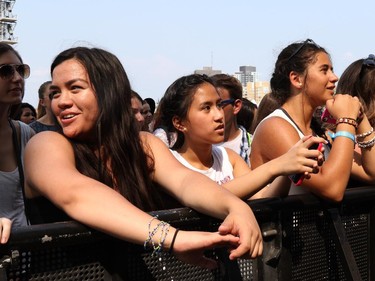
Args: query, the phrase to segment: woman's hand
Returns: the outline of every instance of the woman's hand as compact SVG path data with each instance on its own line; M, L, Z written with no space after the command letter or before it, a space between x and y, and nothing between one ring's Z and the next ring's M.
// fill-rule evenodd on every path
M0 218L0 244L4 244L7 243L8 240L10 235L12 222L9 219L5 218Z
M319 170L318 166L322 165L323 161L323 154L324 148L319 150L315 149L310 149L314 144L327 143L327 141L321 137L305 136L300 140L286 153L275 159L274 161L278 161L278 166L283 168L281 175L288 175L292 174L303 173L307 176L311 173L317 173Z
M249 211L238 213L232 212L228 215L219 228L219 233L223 235L230 234L239 237L240 241L238 247L234 247L229 250L230 255L229 257L232 261L237 258L255 258L261 255L263 250L262 237L259 226L255 217L252 211L249 206Z
M326 107L329 112L335 119L344 118L352 118L355 120L358 118L360 114L361 104L358 98L349 95L343 94L337 94L331 99L326 101Z
M211 249L224 247L231 248L235 248L239 246L239 238L230 234L222 235L218 233L203 232L191 231L182 231L180 230L177 234L173 248L173 253L178 259L187 263L209 269L215 269L218 265L216 261L205 256L204 257L204 252Z

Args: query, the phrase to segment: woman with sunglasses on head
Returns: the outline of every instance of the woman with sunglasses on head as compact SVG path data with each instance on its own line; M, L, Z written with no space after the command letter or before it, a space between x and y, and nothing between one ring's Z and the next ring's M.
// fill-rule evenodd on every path
M158 108L159 112L156 123L161 124L170 132L176 132L178 138L172 148L172 153L182 164L191 169L207 176L242 199L247 199L262 188L262 197L276 196L277 194L268 192L276 188L264 187L278 175L286 175L296 173L312 173L318 166L317 160L310 158L323 158L318 150L308 150L309 145L325 140L321 138L306 138L300 141L286 154L252 171L240 155L230 149L214 145L223 142L225 133L223 102L213 81L209 76L194 74L179 78L169 86L159 104Z
M0 244L6 243L9 237L11 227L27 226L27 222L24 209L23 184L23 172L22 163L24 148L27 142L33 134L31 128L22 122L11 120L9 116L11 107L21 103L23 98L24 93L25 79L29 77L30 69L28 65L23 64L22 59L18 53L9 45L4 43L0 43L0 137L1 141L0 150Z
M29 142L25 152L25 165L26 195L34 206L33 211L39 211L41 221L61 217L62 210L69 217L89 226L118 238L149 247L157 253L164 251L172 252L179 258L187 262L209 268L216 267L216 262L203 256L204 251L216 247L229 247L229 258L250 257L254 258L262 254L262 240L259 227L249 206L205 177L184 167L173 156L163 142L148 132L139 132L131 106L131 87L124 68L116 56L102 49L81 47L75 47L61 52L54 60L51 66L52 83L51 88L51 108L62 130L62 134L50 131L37 134ZM145 212L165 208L162 190L176 198L183 204L205 214L224 220L217 232L179 231L167 223L152 217ZM58 207L48 204L47 198Z
M285 153L297 141L307 135L320 135L325 138L325 132L319 125L313 117L314 112L318 106L325 106L336 121L336 131L330 136L330 148L326 145L325 153L329 154L318 173L303 181L300 186L286 182L290 194L310 192L329 200L338 202L342 200L351 172L357 171L362 176L367 175L370 179L375 179L375 167L369 159L375 157L375 151L365 151L361 167L353 160L356 135L366 133L369 129L367 117L360 119L360 112L361 104L358 98L339 94L334 95L335 84L338 79L334 73L330 57L325 49L315 44L310 38L300 43L293 43L282 50L277 59L271 81L271 94L277 101L282 106L262 120L256 129L254 134L251 151L251 167L258 167Z
M338 82L336 93L348 94L359 99L362 105L362 111L368 120L361 121L367 124L363 133L356 136L357 142L354 153L354 162L359 165L353 165L350 184L352 186L367 183L374 184L374 179L360 169L362 162L366 162L366 166L375 166L375 158L367 151L371 151L375 143L375 134L374 130L375 122L375 56L371 53L367 58L357 60L352 63L345 69Z

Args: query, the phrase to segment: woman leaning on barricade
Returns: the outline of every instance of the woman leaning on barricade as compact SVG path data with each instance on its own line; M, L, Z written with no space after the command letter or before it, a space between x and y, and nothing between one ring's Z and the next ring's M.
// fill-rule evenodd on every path
M362 149L361 163L354 161L354 148L357 141L363 142L373 138L373 133L369 133L372 128L365 114L362 116L360 110L361 104L358 98L348 95L334 94L335 84L338 79L334 73L330 57L326 50L315 43L310 38L305 41L291 44L282 50L277 59L271 81L271 94L277 101L282 106L262 120L256 129L253 140L251 154L251 165L255 168L262 164L283 154L299 139L306 135L315 134L326 137L326 132L313 117L314 112L318 106L325 106L335 123L335 130L327 138L331 144L325 146L325 161L317 174L312 174L310 178L299 182L299 186L289 182L288 194L294 194L312 192L324 198L337 202L342 200L350 175L355 173L359 178L364 178L370 181L375 181L375 166L373 162L375 158L375 151L367 148ZM366 139L360 139L362 135Z
M117 57L107 51L96 48L76 47L61 52L52 63L51 69L52 81L50 98L52 110L64 134L53 132L42 132L33 137L26 149L25 156L26 194L41 216L56 213L57 218L60 209L73 219L118 238L152 248L154 252L167 251L173 252L179 258L187 262L209 268L216 267L216 262L205 257L202 252L215 247L229 247L229 258L250 257L254 258L262 254L262 240L259 227L251 210L248 205L204 176L190 170L181 165L158 138L147 132L139 132L131 107L131 88L125 71ZM178 200L183 204L205 214L224 220L217 232L179 231L167 223L152 217L145 212L163 208L155 183L162 186L164 191ZM53 202L58 208L42 203L48 199Z

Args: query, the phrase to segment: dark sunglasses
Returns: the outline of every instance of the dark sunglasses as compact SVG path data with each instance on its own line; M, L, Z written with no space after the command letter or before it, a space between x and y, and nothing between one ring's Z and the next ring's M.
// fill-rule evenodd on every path
M3 79L11 79L13 78L16 71L24 80L30 76L30 69L29 65L25 64L3 64L1 65L0 66L0 77Z
M287 60L288 61L289 61L301 51L306 45L310 44L318 48L320 48L320 46L315 43L312 39L307 39L302 43L301 43L299 47L291 54Z
M235 99L228 99L220 101L220 106L223 107L224 107L229 104L234 105L235 101Z

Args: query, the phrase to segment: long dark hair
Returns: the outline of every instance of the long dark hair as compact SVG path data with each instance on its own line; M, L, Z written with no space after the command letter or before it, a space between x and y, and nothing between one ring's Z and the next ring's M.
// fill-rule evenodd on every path
M95 92L99 109L99 114L96 125L97 129L96 144L90 144L74 139L70 139L74 148L77 168L80 172L101 182L117 190L126 198L136 206L146 211L155 210L159 204L150 175L154 169L154 160L150 149L141 140L131 108L131 87L125 70L116 56L102 49L96 48L76 47L61 52L54 60L51 66L51 75L56 66L67 60L73 59L78 61L87 71L92 87ZM99 157L94 151L99 149ZM107 168L109 162L111 170Z
M340 78L338 83L336 92L342 94L347 94L358 97L364 109L364 112L369 120L372 126L375 126L375 65L366 65L365 59L359 59L348 66L343 73Z

